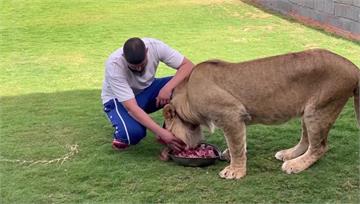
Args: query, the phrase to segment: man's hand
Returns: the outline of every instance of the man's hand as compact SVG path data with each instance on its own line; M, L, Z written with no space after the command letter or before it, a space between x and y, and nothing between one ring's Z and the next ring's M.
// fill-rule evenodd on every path
M184 149L186 145L179 139L174 136L171 132L165 129L161 129L163 130L158 134L156 135L156 139L161 143L166 145L172 149L173 150L177 152L178 152Z
M160 91L157 97L156 98L156 106L159 107L163 106L169 103L170 101L171 96L172 92L172 90L167 88L165 85Z
M175 151L178 151L184 148L181 147L185 146L185 145L182 141L178 139L169 131L163 128L162 128L151 119L137 104L136 100L133 98L122 103L124 106L128 111L130 115L143 125L148 128L157 135L158 140L161 140L163 144L165 144Z

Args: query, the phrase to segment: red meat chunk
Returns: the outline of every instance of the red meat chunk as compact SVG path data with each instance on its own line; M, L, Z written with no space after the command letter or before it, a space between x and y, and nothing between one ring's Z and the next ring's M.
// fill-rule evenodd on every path
M201 146L196 147L198 148L184 150L175 154L175 156L179 157L190 158L214 158L217 156L215 152L217 152L216 151L213 146L208 145L204 144L199 145Z

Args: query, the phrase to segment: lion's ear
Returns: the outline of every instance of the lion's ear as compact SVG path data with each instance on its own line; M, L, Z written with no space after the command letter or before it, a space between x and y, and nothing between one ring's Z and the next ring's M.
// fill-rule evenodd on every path
M174 118L176 113L175 111L175 107L173 106L174 105L168 104L164 106L163 110L163 114L164 118L168 120Z

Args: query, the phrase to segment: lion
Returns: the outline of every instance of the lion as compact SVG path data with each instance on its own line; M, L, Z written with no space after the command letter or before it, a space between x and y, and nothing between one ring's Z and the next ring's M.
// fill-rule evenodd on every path
M294 147L276 152L275 157L283 162L282 170L288 174L300 172L308 168L324 155L327 150L327 139L329 131L344 106L350 97L354 96L354 105L358 122L360 125L359 102L359 90L360 72L357 66L345 58L327 50L321 49L313 49L299 52L269 57L238 63L232 63L219 60L210 60L197 64L188 78L174 90L173 97L163 110L165 121L165 127L189 147L195 147L202 139L201 125L211 129L215 126L223 130L230 158L230 164L219 173L220 178L233 179L240 179L246 175L246 125L263 124L267 125L283 123L295 117L301 117L302 125L302 133L300 141Z

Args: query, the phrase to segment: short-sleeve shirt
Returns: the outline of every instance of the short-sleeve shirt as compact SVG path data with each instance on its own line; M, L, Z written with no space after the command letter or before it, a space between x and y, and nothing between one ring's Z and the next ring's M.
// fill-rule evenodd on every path
M184 56L161 41L156 39L148 38L142 38L146 48L148 49L147 54L147 63L143 74L141 75L134 73L128 68L128 64L123 55L123 48L118 49L110 55L105 64L105 73L101 97L103 104L115 98L120 102L126 101L133 98L143 90L151 85L154 80L156 71L160 61L164 63L168 66L175 69L179 68L184 58Z

